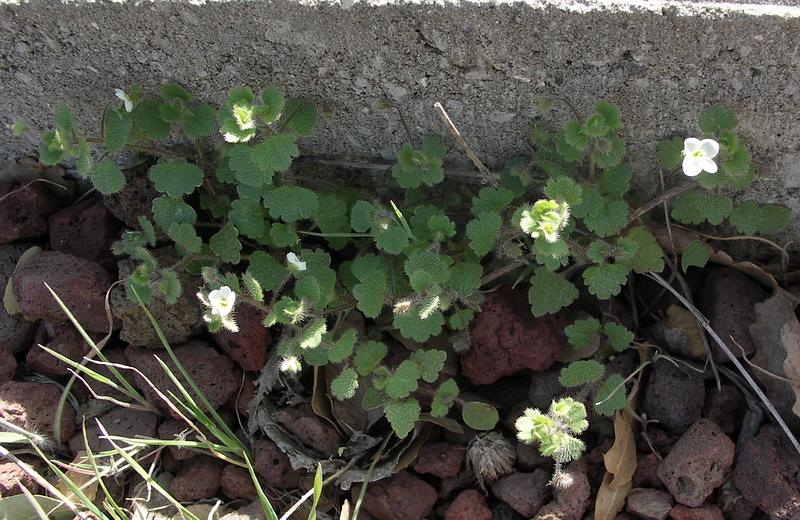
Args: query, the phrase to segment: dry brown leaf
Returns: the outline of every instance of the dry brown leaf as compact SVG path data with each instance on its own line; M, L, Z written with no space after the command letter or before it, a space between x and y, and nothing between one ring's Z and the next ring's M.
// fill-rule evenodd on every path
M607 472L598 492L595 513L595 520L610 520L614 518L624 505L626 498L632 487L632 477L637 467L636 447L633 432L633 418L627 410L616 411L614 420L615 442L604 456L604 462Z
M64 169L59 166L46 167L34 158L24 158L17 161L13 161L0 171L0 183L7 184L20 184L42 179L49 181L54 184L45 184L48 191L61 198L73 196L74 182L69 180L64 177L65 173Z
M659 340L664 342L670 347L669 352L676 353L695 359L703 359L706 355L701 333L694 316L688 309L672 304L666 311L666 319L659 323L656 328L655 333Z
M72 481L75 485L81 489L84 494L90 501L94 501L98 492L98 482L93 473L88 471L79 471L72 469L67 469L66 474L66 478ZM56 487L65 497L77 505L80 505L81 500L75 496L66 484L64 480L59 480ZM72 465L77 466L87 464L88 460L85 451L79 451L72 462Z
M785 323L781 329L780 334L781 342L787 353L786 359L783 364L783 367L787 378L791 381L791 385L795 393L796 400L792 410L796 416L800 416L800 324L796 319Z

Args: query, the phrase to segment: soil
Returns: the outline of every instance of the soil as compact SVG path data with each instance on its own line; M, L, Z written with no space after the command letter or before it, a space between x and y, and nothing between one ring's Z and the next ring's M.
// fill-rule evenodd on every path
M493 404L501 414L493 435L444 422L422 422L406 441L391 440L375 472L382 479L369 483L359 518L368 520L580 518L705 519L797 518L800 514L799 455L724 352L714 345L711 364L706 361L700 332L679 301L655 282L643 276L632 281L629 292L601 303L585 294L569 309L554 316L532 317L525 291L492 285L471 328L472 344L449 364L462 391ZM148 197L147 186L139 186L129 199L59 199L36 183L0 201L0 214L8 224L0 235L0 274L5 283L22 253L36 244L44 250L13 277L22 312L42 319L32 324L0 311L0 416L20 425L63 440L65 461L83 449L82 420L97 416L112 434L170 439L186 434L184 422L166 407L144 410L102 406L82 384L73 388L74 406L54 427L54 406L68 377L65 364L44 353L39 344L78 360L89 348L54 307L41 282L48 281L98 341L105 335L104 290L129 269L124 259L111 255L111 246ZM191 279L186 279L183 299L175 306L152 306L178 357L223 418L254 449L257 473L283 511L311 484L308 460L337 461L352 432L365 429L371 438L381 439L391 431L385 421L352 405L312 399L312 390L326 381L328 371L306 369L295 378L278 378L268 394L263 387L277 361L273 341L281 330L263 328L260 314L251 308L236 307L240 332L211 334L204 330ZM635 330L635 346L615 356L606 373L629 376L630 410L610 418L590 412L590 427L581 437L587 445L585 456L567 466L570 480L552 484L553 461L515 439L514 420L529 406L546 409L555 397L578 395L558 382L559 371L568 362L586 355L568 347L563 329L571 320L591 316ZM770 371L783 374L783 359L800 347L793 290L758 266L737 262L720 252L706 269L691 268L684 277L692 300L727 344ZM240 518L258 518L255 491L245 470L208 455L171 447L157 453L157 472L175 498L190 503L219 499ZM148 324L120 291L111 296L116 328L103 350L112 361L130 364L142 372L130 379L158 403L141 376L149 376L161 390L170 388L152 354L167 360ZM352 471L341 489L328 484L319 509L336 519L346 499L355 500L362 485ZM794 432L800 433L791 386L767 377L763 386ZM21 492L12 478L20 473L13 464L0 462L0 493L5 497ZM395 365L410 355L407 346L384 333ZM118 498L134 496L136 479L122 479L111 486ZM92 450L108 448L92 421L85 422ZM355 464L365 470L377 445ZM34 482L22 481L33 493L42 491Z

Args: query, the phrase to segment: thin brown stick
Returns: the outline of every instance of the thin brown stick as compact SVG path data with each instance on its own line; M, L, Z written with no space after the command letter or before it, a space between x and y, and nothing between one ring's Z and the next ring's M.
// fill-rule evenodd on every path
M642 215L660 205L670 199L686 191L694 186L695 182L692 180L688 180L681 184L672 188L661 195L650 201L633 211L631 213L628 218L628 224L632 223Z
M496 188L500 187L499 183L487 168L474 153L464 140L456 127L451 120L440 102L434 103L434 108L438 111L440 116L460 145L481 173L485 181Z

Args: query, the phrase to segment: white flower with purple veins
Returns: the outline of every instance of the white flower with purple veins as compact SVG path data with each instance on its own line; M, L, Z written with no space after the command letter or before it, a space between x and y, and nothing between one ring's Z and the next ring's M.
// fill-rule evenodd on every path
M119 89L115 89L115 94L118 98L124 102L126 112L131 112L133 108L133 102L129 95L124 92L123 90Z
M304 271L308 268L306 262L301 261L294 252L287 253L287 260L289 264L290 269L294 271Z
M234 307L236 297L236 293L231 290L229 286L224 286L219 289L211 291L208 297L212 315L219 315L220 317L224 317L230 314Z
M717 173L718 167L713 159L719 152L719 145L714 139L703 139L702 141L696 138L686 138L684 145L684 153L683 167L684 173L688 176L696 176L703 171L711 173Z

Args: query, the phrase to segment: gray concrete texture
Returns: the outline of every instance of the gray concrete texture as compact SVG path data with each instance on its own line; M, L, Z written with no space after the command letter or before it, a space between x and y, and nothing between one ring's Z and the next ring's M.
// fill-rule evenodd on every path
M537 96L564 96L586 114L600 98L619 105L637 186L655 193L660 183L654 149L662 137L698 135L698 113L717 103L736 111L761 176L746 198L790 206L797 216L800 174L800 9L790 0L761 3L720 2L532 0L526 3L450 2L300 3L280 0L220 2L67 2L34 0L26 3L0 3L0 155L16 157L37 146L34 136L14 137L9 128L19 118L40 129L51 123L53 105L61 99L73 108L82 129L95 131L102 108L117 101L113 90L135 84L152 93L168 82L180 82L201 101L221 102L231 87L248 86L256 90L273 84L290 96L318 96L334 118L323 122L313 137L300 139L302 153L330 158L389 161L406 140L395 111L376 109L376 101L385 99L402 107L416 140L430 133L445 136L451 162L469 164L431 105L440 100L478 156L495 169L509 158L532 153L527 141L529 125L537 117L554 127L571 117L562 105L543 117L535 111ZM792 239L800 229L796 223L779 238ZM678 182L682 174L674 172L666 182Z

